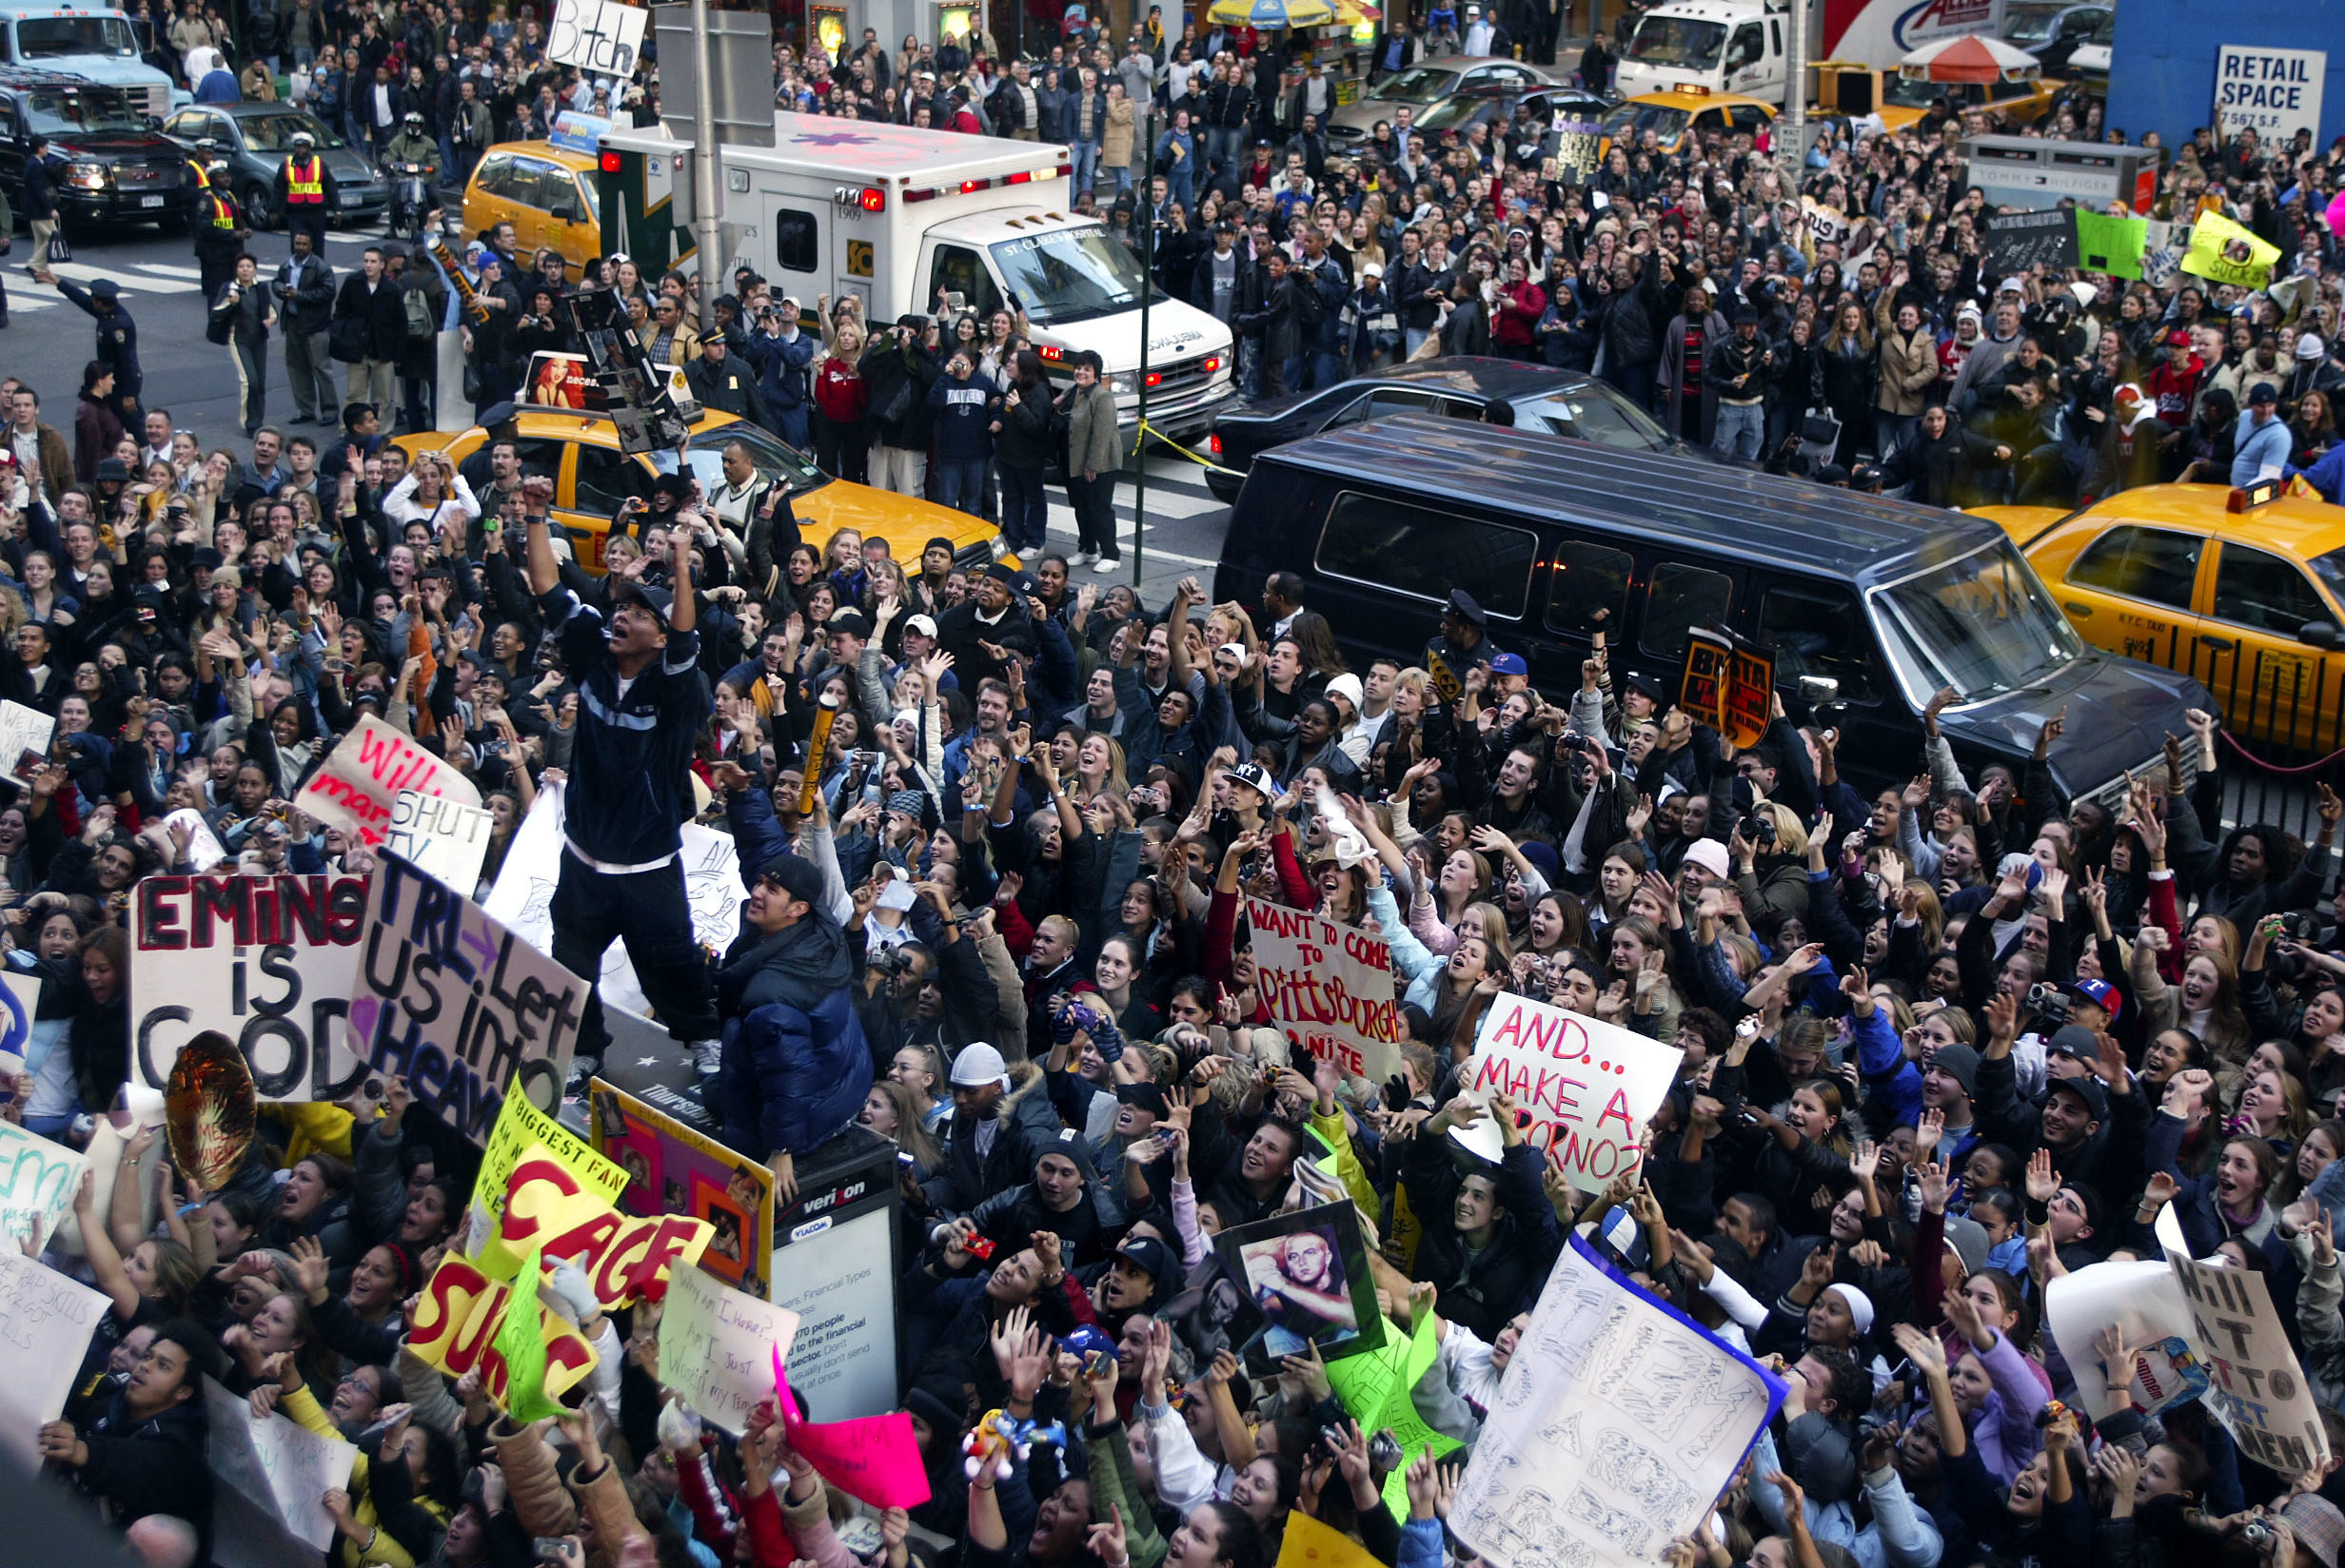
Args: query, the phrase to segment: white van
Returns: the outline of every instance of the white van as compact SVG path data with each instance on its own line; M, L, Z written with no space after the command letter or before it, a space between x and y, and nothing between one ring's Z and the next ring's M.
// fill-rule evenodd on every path
M1069 148L1059 146L778 111L776 147L723 146L720 175L726 275L746 260L776 292L795 296L810 322L819 295L860 297L871 323L936 311L940 301L985 314L1001 307L1023 312L1037 352L1057 378L1070 379L1072 356L1083 349L1100 354L1127 428L1136 423L1142 371L1140 311L1144 275L1134 256L1095 219L1073 215ZM648 272L689 251L690 144L651 127L610 131L601 138L601 209L606 250L628 250ZM1225 323L1157 291L1149 303L1148 421L1175 440L1205 430L1232 393L1232 336Z
M1784 102L1788 57L1785 31L1791 12L1785 0L1677 0L1645 11L1623 52L1616 72L1616 86L1625 98L1698 87L1715 94L1734 92L1775 104Z

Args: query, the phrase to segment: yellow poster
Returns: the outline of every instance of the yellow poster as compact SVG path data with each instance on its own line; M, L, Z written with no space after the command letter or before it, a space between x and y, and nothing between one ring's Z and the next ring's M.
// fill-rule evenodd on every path
M502 1216L507 1187L516 1166L534 1146L561 1163L607 1206L617 1207L629 1181L626 1170L521 1095L506 1095L485 1146L482 1166L475 1184L476 1203L485 1219L474 1228L476 1240L486 1238Z
M425 1286L408 1329L407 1343L421 1360L456 1379L478 1369L487 1397L502 1408L508 1373L493 1344L512 1293L507 1284L490 1278L466 1258L445 1257ZM599 1360L592 1348L562 1316L541 1306L541 1328L546 1350L544 1392L555 1399L587 1376Z
M2214 282L2258 289L2269 284L2273 265L2281 256L2281 250L2232 220L2213 212L2204 212L2197 219L2180 270Z

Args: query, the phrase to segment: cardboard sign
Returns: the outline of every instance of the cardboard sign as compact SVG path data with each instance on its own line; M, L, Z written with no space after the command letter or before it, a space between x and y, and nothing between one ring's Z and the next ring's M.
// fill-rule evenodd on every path
M2265 144L2289 142L2301 130L2319 140L2326 69L2326 51L2226 44L2218 49L2216 65L2214 106L2220 141L2227 143L2243 130L2254 129Z
M191 808L184 808L166 815L164 825L170 830L183 830L187 833L187 860L197 874L207 873L227 856L225 848L199 813Z
M354 835L370 847L380 847L387 837L397 795L404 789L479 808L479 791L461 773L381 719L368 715L333 750L297 794L293 804L317 820Z
M1509 992L1501 992L1480 1022L1474 1054L1463 1069L1463 1086L1480 1100L1499 1091L1510 1096L1525 1118L1524 1138L1576 1187L1592 1193L1642 1168L1645 1127L1666 1094L1682 1061L1682 1050L1614 1026Z
M101 1316L111 1308L110 1298L23 1255L13 1245L0 1245L0 1455L14 1459L28 1474L39 1467L36 1437L39 1426L61 1416Z
M747 1415L774 1394L772 1368L777 1355L786 1361L799 1323L798 1314L731 1288L699 1269L672 1272L659 1328L660 1383L681 1394L695 1412L738 1438L744 1433Z
M2128 279L2140 279L2143 259L2148 248L2148 225L2147 220L2091 212L2079 208L2074 215L2078 232L2079 265L2082 269Z
M2054 1278L2044 1291L2046 1325L2069 1364L2089 1373L2096 1363L2093 1346L2098 1334L2112 1324L2119 1328L2128 1346L2138 1347L2132 1393L2136 1404L2152 1411L2186 1400L2208 1382L2202 1367L2192 1388L2190 1371L2200 1364L2188 1343L2189 1312L2176 1274L2169 1263L2154 1262L2105 1262ZM2104 1377L2080 1375L2077 1380L2079 1401L2096 1421L2112 1410Z
M1672 1538L1689 1534L1708 1511L1783 1398L1783 1385L1769 1373L1654 1298L1611 1276L1576 1233L1548 1280L1501 1383L1448 1518L1455 1535L1497 1568L1544 1568L1556 1563L1622 1565L1657 1562Z
M494 822L491 813L482 808L407 789L398 793L384 847L457 891L469 894L476 891Z
M70 1211L88 1159L86 1154L30 1132L17 1124L0 1121L0 1249L13 1250L17 1243L33 1236L45 1246Z
M46 762L56 723L54 716L11 700L0 701L0 772L18 782L28 784Z
M256 1420L247 1402L207 1376L203 1386L208 1424L207 1451L212 1473L257 1507L269 1521L315 1549L323 1550L336 1539L336 1525L321 1502L325 1490L347 1487L357 1450L350 1442L314 1433L281 1413Z
M1685 668L1678 703L1698 722L1707 724L1739 747L1754 746L1764 737L1771 715L1774 676L1773 657L1725 633L1689 627Z
M551 904L562 871L565 794L561 784L542 784L530 811L516 830L483 909L493 918L549 954L553 949ZM744 891L739 872L738 850L731 835L695 822L682 826L680 855L697 942L706 950L722 954L738 935ZM652 1011L622 944L615 941L605 952L597 983L605 1004L646 1015Z
M520 1162L533 1150L560 1161L585 1188L615 1207L627 1186L629 1173L521 1094L506 1094L483 1151L481 1167L474 1183L474 1204L489 1231L502 1220L508 1184Z
M625 78L635 68L649 13L644 8L596 0L556 0L546 35L545 57L550 63L576 66L585 72Z
M2281 258L2281 250L2220 213L2203 212L2193 225L2189 245L2179 270L2217 283L2251 288L2263 288L2271 280L2273 265Z
M217 1029L238 1042L263 1101L331 1101L345 1097L365 1074L343 1028L365 917L368 883L363 876L155 876L138 881L131 905L132 963L130 979L133 1080L162 1089L182 1047L205 1029Z
M1809 196L1802 196L1801 201L1803 223L1807 231L1812 245L1824 244L1845 245L1851 226L1848 218L1841 211Z
M511 1277L518 1263L536 1247L547 1267L565 1260L579 1265L605 1307L615 1307L641 1296L647 1286L668 1280L672 1265L696 1264L707 1246L714 1228L705 1222L671 1215L639 1219L625 1218L578 1182L559 1161L539 1148L524 1156L507 1185L507 1204L492 1245L483 1250L481 1265L494 1277Z
M43 983L38 977L17 973L11 970L0 969L0 1053L22 1058L29 1054ZM21 1062L13 1070L23 1070Z
M1463 1446L1458 1441L1430 1427L1417 1411L1410 1393L1431 1366L1438 1354L1433 1314L1428 1313L1409 1340L1390 1339L1378 1351L1329 1362L1326 1371L1333 1391L1355 1421L1369 1433L1389 1430L1411 1460L1430 1443L1437 1460ZM1405 1464L1389 1474L1381 1495L1396 1521L1406 1523L1409 1516Z
M1593 175L1600 163L1600 149L1604 133L1602 122L1593 120L1560 120L1555 123L1556 157L1559 171L1568 173L1573 183L1584 183Z
M2288 1478L2326 1467L2332 1456L2317 1400L2306 1380L2262 1274L2201 1263L2175 1252L2168 1258L2189 1309L2194 1347L2201 1353L2211 1380L2202 1400L2232 1435L2245 1456Z
M455 1379L478 1368L487 1397L502 1408L507 1396L508 1371L494 1343L513 1291L468 1260L452 1254L444 1258L426 1284L408 1332L408 1344L422 1360ZM587 1375L597 1363L597 1354L565 1319L540 1305L541 1324L546 1355L543 1387L546 1396L556 1398Z
M1987 269L1999 278L2022 275L2037 264L2054 271L2078 265L2077 233L2073 215L2068 209L2054 209L1988 215L1982 222Z
M687 1215L709 1223L712 1240L698 1261L702 1271L752 1297L768 1298L771 1286L767 1271L774 1249L775 1206L772 1170L599 1078L589 1088L591 1143L600 1157L621 1169L625 1183L613 1206L632 1216Z
M1247 911L1262 997L1298 1059L1335 1060L1349 1075L1380 1085L1401 1068L1397 1043L1402 1037L1388 943L1363 930L1332 922L1290 907L1249 899Z
M483 1144L507 1094L525 1093L542 1109L559 1104L586 995L585 983L486 914L479 905L387 853L379 856L367 907L365 933L348 997L351 1046L374 1070L404 1074L416 1097L473 1142Z

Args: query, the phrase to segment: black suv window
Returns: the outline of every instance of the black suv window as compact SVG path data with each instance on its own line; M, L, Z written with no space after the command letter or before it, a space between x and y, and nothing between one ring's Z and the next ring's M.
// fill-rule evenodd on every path
M1775 656L1776 683L1789 687L1803 676L1828 677L1838 681L1838 696L1844 701L1875 701L1878 693L1872 677L1873 645L1866 622L1853 595L1845 589L1814 581L1768 585L1761 600L1758 641Z
M1526 613L1531 571L1538 555L1536 535L1527 529L1448 515L1402 502L1347 492L1333 502L1315 555L1318 571L1373 585L1398 585L1401 593L1437 602L1462 588L1492 617L1518 618Z
M1714 627L1724 625L1731 605L1732 579L1717 571L1666 561L1653 571L1638 644L1646 655L1672 660L1684 659L1688 644L1687 628L1696 625Z
M1551 571L1546 623L1549 630L1576 637L1588 637L1598 628L1597 612L1609 612L1602 626L1609 634L1618 633L1633 571L1633 559L1628 552L1582 540L1567 539L1559 546Z

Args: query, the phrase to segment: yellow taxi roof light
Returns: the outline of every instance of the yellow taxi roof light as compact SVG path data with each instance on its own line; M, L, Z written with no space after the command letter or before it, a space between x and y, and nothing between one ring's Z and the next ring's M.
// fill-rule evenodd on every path
M2226 511L2233 514L2243 513L2253 508L2270 503L2286 493L2284 484L2276 477L2256 480L2248 485L2231 488L2226 499Z

